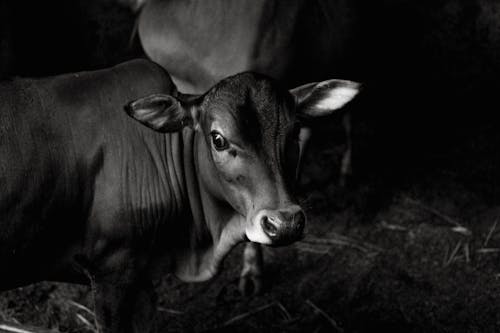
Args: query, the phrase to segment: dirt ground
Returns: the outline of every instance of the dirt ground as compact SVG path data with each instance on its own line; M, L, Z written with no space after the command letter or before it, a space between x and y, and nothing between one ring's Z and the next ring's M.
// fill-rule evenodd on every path
M158 287L159 299L158 326L160 332L494 332L500 331L500 189L497 123L485 120L477 124L475 131L457 134L461 128L438 137L447 143L416 157L428 147L428 142L419 143L417 151L413 140L402 155L392 154L400 149L383 153L379 142L396 142L401 139L387 134L379 141L372 142L369 138L390 126L372 128L361 112L354 126L356 136L354 174L347 188L338 187L338 162L345 140L340 130L324 125L315 139L306 161L307 166L301 186L300 197L308 215L307 237L303 240L287 248L266 249L266 284L262 295L248 298L239 295L238 286L242 246L235 249L227 259L222 274L207 283L185 284L172 276L165 276ZM41 75L106 66L141 53L136 49L129 49L127 45L133 22L132 14L107 2L75 1L77 10L92 18L73 21L69 15L65 22L83 28L79 36L83 42L62 53L53 52L33 60L28 52L14 59L13 72L22 75ZM82 286L48 283L39 283L0 294L0 321L74 333L94 331L90 290ZM29 29L14 30L14 39L26 36ZM32 51L44 45L18 46L14 48ZM32 15L31 19L40 22L42 15ZM391 161L408 159L394 166ZM50 29L59 31L55 22ZM57 42L64 42L64 35Z

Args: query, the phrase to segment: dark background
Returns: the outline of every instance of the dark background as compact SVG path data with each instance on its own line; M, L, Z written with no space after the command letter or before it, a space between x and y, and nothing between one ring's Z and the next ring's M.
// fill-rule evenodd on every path
M408 0L364 1L358 0L347 1L336 0L344 15L340 17L332 15L333 24L338 27L339 51L331 62L335 64L334 76L355 79L365 83L364 104L354 112L359 122L368 122L367 127L373 136L358 145L374 144L362 153L357 149L357 158L370 161L368 168L391 169L389 173L424 165L435 166L435 154L445 154L461 145L467 145L485 135L488 146L495 147L498 104L497 92L500 86L500 4L493 0L473 0L469 1L447 0L424 1ZM81 0L63 1L1 0L0 5L0 75L41 76L107 67L143 54L136 37L131 39L135 15L117 0L85 1ZM489 164L496 157L493 151L478 162ZM388 162L383 166L373 165L374 160ZM366 163L357 162L358 174ZM482 141L476 149L488 149ZM307 62L298 71L307 71ZM307 54L307 44L302 50Z
M377 328L387 331L491 332L500 330L499 255L481 250L500 246L496 231L492 226L499 214L499 185L500 39L500 2L493 0L393 0L363 1L336 0L346 13L337 22L342 48L335 57L336 77L355 79L365 83L362 95L347 108L353 114L354 146L354 173L347 188L338 187L338 168L340 152L345 148L345 138L338 116L318 125L302 182L303 199L309 210L310 235L330 240L325 244L300 244L290 249L278 250L270 254L269 274L272 278L264 295L248 301L237 295L238 256L233 255L223 276L208 284L182 285L169 276L163 284L166 297L159 303L165 307L182 308L183 315L165 311L161 323L173 330L232 330L221 324L239 314L254 310L270 302L280 302L289 310L292 318L279 320L274 306L233 323L242 331L335 331L328 317L335 318L346 331L367 332ZM131 37L135 19L133 12L112 0L35 1L23 0L10 1L0 0L0 76L44 76L106 67L143 54L139 42ZM75 315L76 310L67 301L88 302L87 290L44 284L4 294L0 299L0 318L76 332L89 330ZM352 243L342 244L337 235L383 248L381 254L374 250L359 251ZM453 232L448 217L472 231L472 237ZM325 316L310 306L308 300L325 311Z

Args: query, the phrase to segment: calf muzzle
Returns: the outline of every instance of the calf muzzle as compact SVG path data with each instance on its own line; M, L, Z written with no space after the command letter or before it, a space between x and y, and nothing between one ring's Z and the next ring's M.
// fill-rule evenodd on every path
M271 241L271 246L278 246L287 245L302 238L303 236L306 219L305 214L299 206L293 206L285 210L267 211L261 218L260 222L264 233L268 236Z

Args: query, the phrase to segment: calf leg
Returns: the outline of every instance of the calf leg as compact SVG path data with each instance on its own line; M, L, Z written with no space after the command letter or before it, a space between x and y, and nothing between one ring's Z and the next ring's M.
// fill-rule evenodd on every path
M154 326L156 311L156 296L153 285L150 278L146 275L141 275L135 269L126 267L121 269L110 270L106 273L102 273L95 269L84 259L78 258L79 265L90 280L90 283L94 298L94 305L96 325L99 333L151 333L156 331Z
M256 243L251 242L246 244L243 255L243 268L241 272L239 286L240 291L243 295L247 296L259 294L261 292L263 283L262 281L263 259L262 249L260 245Z
M305 155L305 153L307 146L312 134L311 128L307 127L303 127L300 129L299 136L299 156L296 169L295 176L295 180L298 181L300 176L300 174L302 167L302 162Z
M339 179L339 186L344 187L347 185L348 179L352 174L352 129L351 118L350 113L346 113L343 118L343 126L345 130L346 136L346 149L344 153L341 161L341 165Z
M153 332L153 324L156 312L156 297L151 281L124 281L123 277L110 277L105 279L98 279L93 282L93 286L95 305L96 324L98 328L98 333L148 333Z

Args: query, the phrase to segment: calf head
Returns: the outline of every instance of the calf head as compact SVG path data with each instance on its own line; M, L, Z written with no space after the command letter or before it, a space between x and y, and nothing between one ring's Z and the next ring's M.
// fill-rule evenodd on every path
M359 84L349 81L333 80L310 84L288 91L279 87L273 79L257 74L248 72L233 76L221 81L202 96L189 96L178 93L171 95L155 94L130 103L126 109L129 115L154 130L167 133L189 127L196 133L195 148L198 162L197 177L200 184L219 205L241 217L238 227L232 227L233 233L241 233L239 240L246 238L254 242L270 245L285 245L302 238L306 217L292 194L301 152L300 132L304 122L311 118L326 116L339 109L357 95ZM212 229L222 230L222 226L208 226ZM226 223L220 220L206 223Z

